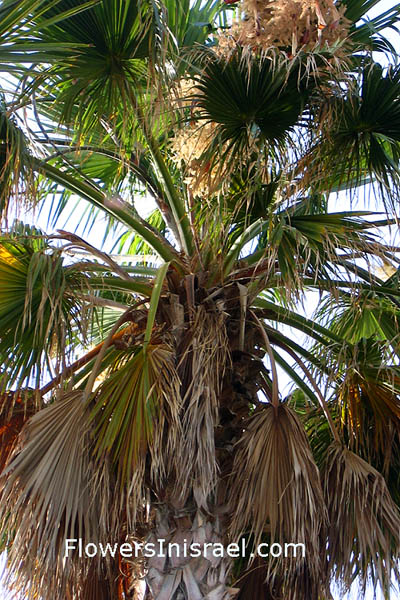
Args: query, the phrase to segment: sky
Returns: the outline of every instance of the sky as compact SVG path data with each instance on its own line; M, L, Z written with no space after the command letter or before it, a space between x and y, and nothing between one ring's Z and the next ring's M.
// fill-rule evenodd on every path
M383 595L378 591L375 597L372 589L368 589L365 595L361 597L355 585L350 594L342 595L338 590L333 587L332 592L334 600L384 600ZM393 0L382 0L379 4L370 11L369 15L372 19L376 15L390 9L398 3ZM5 557L0 555L0 600L11 600L11 597L1 583L5 565ZM48 213L44 212L38 216L29 216L29 221L34 220L36 225L49 232L48 225ZM94 233L85 238L90 242L98 242L100 235L103 236L103 231L99 232L100 224ZM395 48L400 52L400 37L393 32L390 32L389 36ZM73 231L79 219L73 219L77 222L68 219L68 228ZM396 598L400 598L400 591L397 590Z

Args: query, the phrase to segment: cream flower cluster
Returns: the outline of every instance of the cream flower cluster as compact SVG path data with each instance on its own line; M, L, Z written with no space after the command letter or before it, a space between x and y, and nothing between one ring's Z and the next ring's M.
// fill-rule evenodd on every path
M345 5L337 7L333 0L242 0L243 17L240 21L236 21L229 30L222 32L218 35L219 52L226 55L233 51L237 44L241 46L256 49L267 49L273 47L289 49L293 55L301 48L309 50L319 46L330 46L348 37L350 22L344 17Z

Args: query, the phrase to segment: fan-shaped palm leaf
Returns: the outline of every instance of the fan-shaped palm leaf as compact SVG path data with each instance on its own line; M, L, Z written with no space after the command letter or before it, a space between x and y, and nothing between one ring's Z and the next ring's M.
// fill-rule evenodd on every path
M15 384L20 385L34 375L39 384L44 367L49 368L53 357L59 360L77 333L84 335L85 321L82 317L85 304L80 299L76 291L83 293L87 288L83 274L65 268L59 251L52 249L43 241L30 241L28 237L23 242L3 237L0 249L0 351L4 370L1 378L8 378L8 385Z
M28 197L34 198L34 179L32 176L32 165L31 158L26 138L23 132L16 124L12 117L7 114L7 108L2 94L0 100L0 217L7 216L9 205L15 199L20 197L21 193L26 193Z
M106 539L111 529L109 492L112 488L107 460L103 456L100 464L96 465L91 455L93 440L90 430L88 413L81 392L71 392L34 415L25 426L20 439L24 443L17 448L2 475L3 481L0 520L10 533L8 544L10 568L19 572L19 586L24 593L28 586L40 595L47 590L65 589L66 576L60 576L61 570L65 572L74 566L72 559L65 569L61 569L67 538L83 538L89 540ZM36 575L38 562L47 569L49 575L46 581ZM21 571L20 552L25 555L24 565ZM18 488L18 501L14 494Z
M280 405L277 410L271 405L267 405L252 416L240 442L234 470L232 495L237 498L237 486L246 486L246 493L240 495L239 501L235 508L235 516L233 522L234 536L247 530L254 535L254 545L258 544L263 534L267 534L269 541L284 544L288 540L302 540L309 549L307 560L316 580L321 581L320 536L325 524L326 517L318 471L313 460L309 446L297 416L287 405ZM285 564L283 576L290 578L289 572L299 566L296 560L296 565ZM303 509L298 510L299 504Z
M336 163L330 171L330 180L326 180L321 172L321 186L328 190L340 184L351 186L361 185L363 178L368 176L377 181L382 188L383 200L392 194L393 185L397 187L398 171L396 165L399 159L400 127L400 69L391 69L385 74L381 66L374 63L365 66L360 80L355 85L350 87L347 97L335 100L333 104L334 116L332 121L326 118L326 125L322 127L327 141L321 143L322 156L329 160L331 156L336 156ZM314 171L311 163L310 174ZM322 164L326 164L325 159Z
M290 65L281 59L268 55L258 60L246 59L236 53L227 64L218 57L210 58L201 76L197 78L195 88L189 98L199 110L199 120L216 124L215 137L209 152L218 151L219 144L235 152L234 156L239 156L240 152L251 147L256 140L273 146L282 143L287 137L291 129L297 124L306 102L311 85L302 71L301 63Z
M390 573L398 573L394 556L398 555L400 524L400 514L390 495L382 475L357 455L338 445L332 445L326 459L325 474L325 492L327 500L330 523L328 553L330 565L339 580L350 586L356 577L360 576L364 591L369 571L375 586L379 582L386 592L391 586ZM395 555L392 551L397 548Z

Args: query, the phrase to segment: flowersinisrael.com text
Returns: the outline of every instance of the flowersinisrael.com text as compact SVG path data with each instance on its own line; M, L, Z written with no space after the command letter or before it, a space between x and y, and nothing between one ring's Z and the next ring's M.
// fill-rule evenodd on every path
M164 539L159 539L156 543L150 542L143 543L139 542L110 543L92 542L85 543L81 538L67 538L65 542L65 549L64 558L67 559L75 553L84 558L105 557L114 557L119 554L123 558L135 558L142 557L149 558L157 556L162 557L198 557L202 556L206 558L212 556L219 557L228 556L232 558L247 557L246 541L243 537L239 543L231 543L225 546L220 543L197 543L184 540L181 544L169 543ZM300 558L305 558L305 543L286 543L282 545L277 543L260 543L251 555L263 558L271 557Z

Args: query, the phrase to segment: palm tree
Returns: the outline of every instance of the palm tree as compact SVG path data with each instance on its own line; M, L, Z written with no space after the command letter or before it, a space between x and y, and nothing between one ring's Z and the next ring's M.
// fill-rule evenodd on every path
M7 81L1 107L1 208L4 220L0 248L0 387L1 548L7 550L9 585L30 597L90 600L140 598L138 582L145 577L147 599L328 599L332 579L347 589L356 580L364 591L369 580L389 598L392 580L399 580L400 520L400 413L398 248L384 236L397 225L400 142L400 67L382 68L372 51L396 58L395 50L382 31L397 24L399 4L369 22L364 16L377 0L299 0L223 2L218 1L4 0L0 5L2 36L0 64ZM86 221L83 235L61 229L51 234L6 217L25 205L47 209L55 224L71 213ZM100 544L153 544L175 543L175 554L126 551L101 558ZM237 553L204 551L205 544L224 545L241 542ZM285 557L277 549L304 543L306 552ZM101 219L107 219L104 244L92 234ZM314 290L319 294L318 308L312 316L306 306ZM200 544L201 556L184 556L184 545ZM381 213L358 209L371 195ZM155 207L145 218L139 212L144 202ZM260 544L273 550L268 557L256 554ZM357 209L341 210L345 194ZM289 393L283 393L282 379L293 382ZM78 539L89 552L80 556Z

